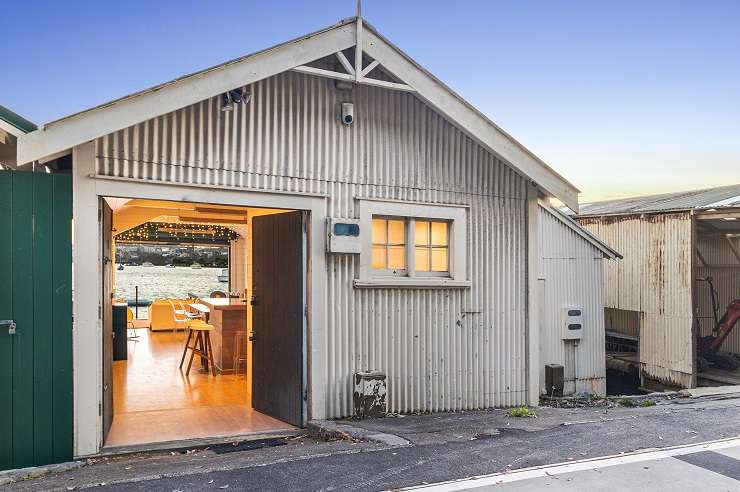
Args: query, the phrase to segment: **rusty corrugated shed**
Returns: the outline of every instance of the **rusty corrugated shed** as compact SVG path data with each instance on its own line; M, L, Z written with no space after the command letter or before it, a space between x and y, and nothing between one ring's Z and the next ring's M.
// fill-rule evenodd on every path
M623 260L605 264L605 306L644 313L640 334L640 362L644 376L660 382L681 387L691 387L696 384L693 364L694 344L692 333L693 314L692 309L692 218L690 212L679 212L645 215L625 215L598 217L580 217L578 222L623 255Z

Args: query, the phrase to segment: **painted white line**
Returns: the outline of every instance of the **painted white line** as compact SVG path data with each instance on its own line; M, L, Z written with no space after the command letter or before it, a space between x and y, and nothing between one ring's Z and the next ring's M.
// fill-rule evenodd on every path
M740 437L736 437L701 443L662 448L658 450L647 450L556 464L539 466L508 472L477 476L446 482L418 486L400 489L406 491L418 490L425 492L450 492L529 479L608 467L613 466L662 459L704 451L713 451L736 447L740 447Z

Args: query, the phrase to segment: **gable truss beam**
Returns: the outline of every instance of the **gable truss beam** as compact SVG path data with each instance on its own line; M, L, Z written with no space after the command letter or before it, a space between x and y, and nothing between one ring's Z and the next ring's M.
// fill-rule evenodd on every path
M343 52L339 51L336 55L342 65L347 72L349 74L353 76L355 75L355 71L353 67L349 61L346 57Z
M344 73L303 65L291 69L296 72L311 75L350 82L357 82L355 74ZM406 84L375 79L366 77L362 77L358 83L362 84L394 90L410 92L415 92L414 88Z
M368 74L375 68L380 64L377 60L373 60L370 64L362 70L361 75L364 77Z

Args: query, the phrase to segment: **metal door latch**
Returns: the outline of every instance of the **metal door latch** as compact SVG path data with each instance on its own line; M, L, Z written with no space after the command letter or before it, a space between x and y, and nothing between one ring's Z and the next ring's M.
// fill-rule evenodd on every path
M8 335L12 335L16 334L16 324L14 320L0 320L0 326L7 326L8 328Z

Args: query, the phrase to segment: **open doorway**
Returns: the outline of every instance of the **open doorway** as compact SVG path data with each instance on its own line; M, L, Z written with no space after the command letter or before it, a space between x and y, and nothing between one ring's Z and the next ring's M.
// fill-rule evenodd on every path
M705 386L740 385L740 208L728 207L696 213L696 239L694 293L695 330L697 339L697 385Z
M100 200L103 247L103 412L104 446L111 448L194 439L238 436L290 430L302 426L305 413L306 313L306 213L301 211L138 199L104 198Z

